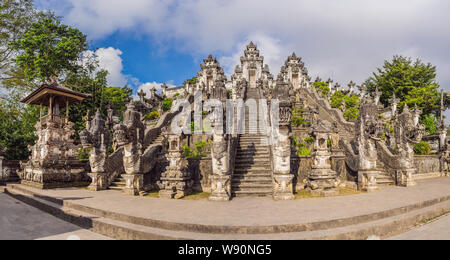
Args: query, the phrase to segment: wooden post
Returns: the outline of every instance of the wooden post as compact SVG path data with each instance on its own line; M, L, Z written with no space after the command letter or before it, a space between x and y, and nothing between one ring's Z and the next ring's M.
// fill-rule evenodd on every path
M67 97L66 100L66 113L65 124L68 124L69 122L69 101Z
M40 121L42 124L43 110L43 106L41 101L40 106Z
M53 96L51 96L49 100L49 113L47 113L51 116L49 117L53 117Z

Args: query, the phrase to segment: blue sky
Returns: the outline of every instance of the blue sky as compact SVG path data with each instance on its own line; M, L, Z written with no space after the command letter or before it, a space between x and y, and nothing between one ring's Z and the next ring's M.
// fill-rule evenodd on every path
M256 42L271 69L272 74L277 75L286 57L294 51L302 57L312 77L331 78L345 87L351 81L361 83L386 60L397 54L418 58L438 66L438 81L445 90L450 91L450 53L447 48L450 44L450 0L341 0L337 1L319 0L126 0L35 0L40 9L50 9L62 16L65 23L75 26L88 35L93 51L97 52L102 66L110 71L109 84L114 85L128 84L136 90L142 88L146 91L163 83L178 85L197 74L201 60L211 53L217 57L229 76L232 72L249 40Z

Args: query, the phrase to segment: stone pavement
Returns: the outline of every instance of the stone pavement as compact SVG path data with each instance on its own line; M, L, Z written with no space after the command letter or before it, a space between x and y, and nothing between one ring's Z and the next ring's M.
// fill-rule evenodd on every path
M418 186L408 188L392 186L383 187L379 192L352 195L348 196L298 200L292 201L274 201L268 197L252 197L236 198L229 202L194 201L188 200L170 200L146 197L136 197L126 196L117 191L112 190L97 192L80 189L36 190L38 194L59 198L77 204L107 211L149 219L180 223L233 226L259 226L307 223L352 217L393 209L445 196L450 196L450 178L439 178L435 179L423 180L418 182Z
M107 237L82 229L79 227L59 219L14 199L7 195L0 193L0 240L86 240L107 240Z
M416 228L412 230L402 234L390 238L389 240L450 240L450 214L436 220Z

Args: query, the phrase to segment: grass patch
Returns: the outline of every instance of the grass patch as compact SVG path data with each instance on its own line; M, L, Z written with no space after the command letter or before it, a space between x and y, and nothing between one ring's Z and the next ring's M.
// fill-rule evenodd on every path
M183 198L181 199L184 200L208 200L211 195L211 193L203 192L199 192L201 193L197 193L186 196Z
M297 192L295 195L295 199L297 200L306 199L319 198L323 198L326 196L314 195L310 193L310 192L306 190L304 190ZM358 191L353 189L347 188L338 188L339 194L336 196L346 196L358 194L360 194L362 193Z
M153 191L148 193L143 197L159 198L159 192L157 191Z

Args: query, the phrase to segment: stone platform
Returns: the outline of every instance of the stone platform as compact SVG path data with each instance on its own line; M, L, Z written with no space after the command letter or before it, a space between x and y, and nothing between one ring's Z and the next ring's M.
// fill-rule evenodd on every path
M219 240L238 239L262 240L267 239L365 239L373 234L385 238L406 231L424 219L434 218L450 211L450 177L418 181L418 186L407 188L391 186L383 187L381 191L374 193L290 201L274 201L270 198L237 198L229 202L191 201L185 200L176 201L146 197L129 197L112 190L96 192L80 189L39 190L18 184L8 185L1 190L15 198L27 203L58 217L98 233L117 239L215 239Z

